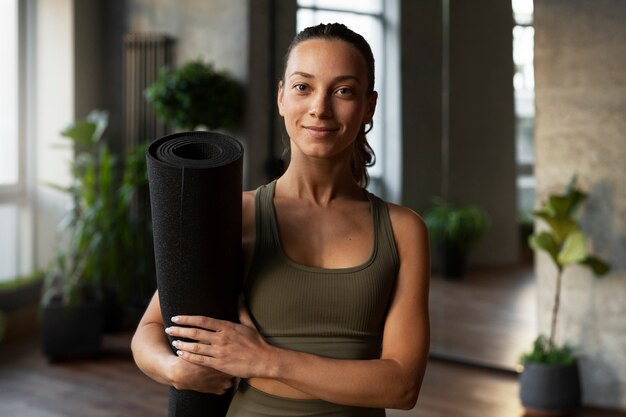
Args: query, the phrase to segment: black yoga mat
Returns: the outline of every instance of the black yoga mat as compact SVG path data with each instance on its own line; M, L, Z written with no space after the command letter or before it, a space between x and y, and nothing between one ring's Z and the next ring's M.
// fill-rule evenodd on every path
M165 136L151 143L146 151L151 205L158 293L165 326L172 326L171 317L175 315L203 315L237 322L237 300L241 285L241 219L243 148L239 142L226 135L210 132L186 132ZM224 417L233 393L222 396L170 388L169 417Z

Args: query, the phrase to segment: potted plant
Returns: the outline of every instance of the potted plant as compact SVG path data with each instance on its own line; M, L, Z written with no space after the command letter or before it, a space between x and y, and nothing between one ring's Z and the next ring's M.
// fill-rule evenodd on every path
M156 114L167 123L171 123L177 130L192 130L203 127L210 130L233 127L237 126L243 112L243 90L239 82L231 76L228 72L216 70L212 64L199 61L192 61L177 69L173 70L166 67L162 68L155 82L145 90L146 99L154 106Z
M465 274L468 255L473 247L479 242L486 232L489 226L488 216L483 210L473 205L455 205L441 198L435 198L433 208L426 213L424 217L435 252L438 257L441 274L445 277L460 277Z
M604 262L588 253L586 237L575 218L575 214L587 195L576 187L577 179L575 175L568 185L564 194L552 194L540 209L534 212L534 216L547 224L548 230L539 231L529 237L529 246L536 251L544 251L549 255L557 269L556 284L549 336L539 335L535 341L532 350L521 357L520 362L524 366L520 378L520 391L521 401L529 416L560 416L570 414L581 405L581 392L577 359L572 349L566 345L559 345L556 340L556 334L563 274L568 266L578 264L589 267L596 276L606 275L610 267Z
M60 133L74 144L75 157L71 163L73 182L68 188L60 188L72 196L74 206L61 223L61 229L65 234L65 239L60 239L54 264L46 274L41 302L43 311L42 330L43 351L51 358L95 354L100 350L102 329L120 320L121 306L134 273L133 254L137 254L137 239L141 236L128 212L134 189L146 178L131 174L130 166L134 158L127 158L126 169L122 175L117 168L117 159L101 139L108 122L107 112L93 111L83 120L74 123Z

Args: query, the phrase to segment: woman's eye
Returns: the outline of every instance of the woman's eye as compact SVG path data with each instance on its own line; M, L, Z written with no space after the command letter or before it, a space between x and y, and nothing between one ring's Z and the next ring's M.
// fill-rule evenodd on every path
M351 88L346 87L342 87L337 90L337 93L342 96L347 96L352 94L353 92Z
M304 84L295 84L293 88L298 92L306 92L308 89L308 87Z

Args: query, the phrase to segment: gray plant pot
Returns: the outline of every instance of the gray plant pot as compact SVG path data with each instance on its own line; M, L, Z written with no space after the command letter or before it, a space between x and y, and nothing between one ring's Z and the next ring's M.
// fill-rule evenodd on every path
M529 416L566 416L575 412L581 406L581 391L580 380L577 361L570 365L561 365L537 363L528 363L524 365L524 369L520 377L520 390L521 402Z

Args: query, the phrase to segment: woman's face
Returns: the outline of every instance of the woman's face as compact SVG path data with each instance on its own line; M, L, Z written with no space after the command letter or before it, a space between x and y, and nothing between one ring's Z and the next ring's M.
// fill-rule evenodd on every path
M300 43L292 50L288 60L283 82L279 84L278 100L279 114L284 117L286 129L291 141L292 160L297 152L310 157L328 158L340 155L349 155L354 141L362 126L371 122L376 104L377 94L368 92L368 80L365 60L354 46L340 40L311 39Z

